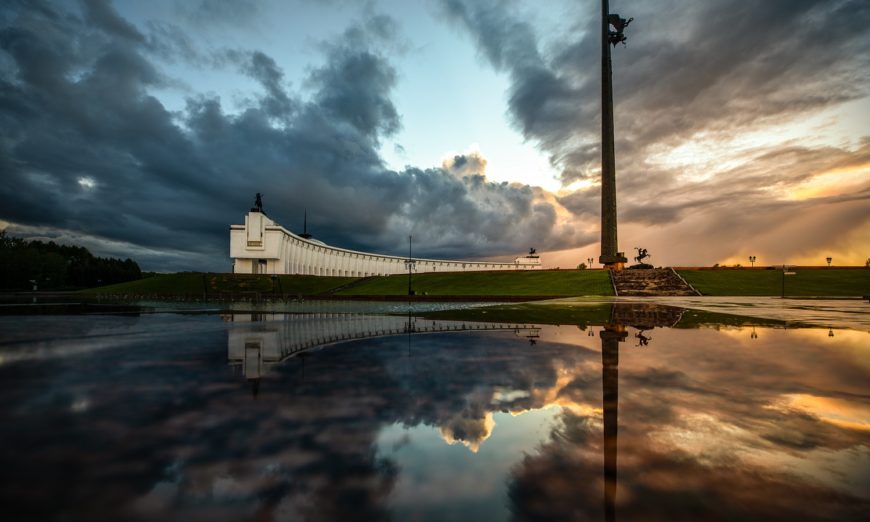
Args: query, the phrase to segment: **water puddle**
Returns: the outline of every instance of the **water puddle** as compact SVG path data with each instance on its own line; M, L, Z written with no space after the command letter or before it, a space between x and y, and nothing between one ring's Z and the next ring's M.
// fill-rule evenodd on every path
M870 334L860 329L791 327L690 321L684 309L633 304L609 304L569 325L528 321L486 322L318 311L312 314L254 311L191 315L167 314L0 317L0 415L2 502L10 511L43 520L145 519L408 520L746 520L861 520L870 508Z

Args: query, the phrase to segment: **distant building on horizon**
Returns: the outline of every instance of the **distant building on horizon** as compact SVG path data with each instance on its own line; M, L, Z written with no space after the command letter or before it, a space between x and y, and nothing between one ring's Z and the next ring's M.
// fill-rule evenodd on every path
M244 225L230 225L230 256L233 260L233 273L260 274L296 274L326 276L366 277L408 273L407 257L361 252L327 245L307 234L298 235L286 229L269 218L259 209L254 208L246 215ZM541 258L531 249L529 255L516 258L514 262L466 261L412 258L414 273L525 270L541 270Z

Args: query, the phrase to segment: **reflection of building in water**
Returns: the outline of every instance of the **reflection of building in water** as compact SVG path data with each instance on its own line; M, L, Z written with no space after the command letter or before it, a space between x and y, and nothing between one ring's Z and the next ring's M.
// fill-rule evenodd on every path
M540 330L532 325L500 323L476 323L456 321L436 321L397 316L371 316L347 314L276 314L233 314L225 316L225 320L240 324L229 330L228 336L227 357L230 365L240 365L246 378L250 380L258 379L267 373L273 365L309 350L344 341L395 335L474 331L514 331L518 335L531 338L538 335Z

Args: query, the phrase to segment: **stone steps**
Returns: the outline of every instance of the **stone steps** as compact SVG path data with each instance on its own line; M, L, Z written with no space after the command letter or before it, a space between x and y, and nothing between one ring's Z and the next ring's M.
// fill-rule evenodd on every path
M628 269L610 272L612 282L617 296L695 296L702 295L670 268L660 269Z

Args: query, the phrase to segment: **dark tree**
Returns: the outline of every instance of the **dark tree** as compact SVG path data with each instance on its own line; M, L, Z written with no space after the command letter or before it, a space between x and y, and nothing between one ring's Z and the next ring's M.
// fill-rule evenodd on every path
M46 242L10 237L4 231L0 231L0 289L19 290L32 288L34 281L40 289L58 289L90 287L124 282L141 278L141 271L137 263L131 259L122 259L95 257L85 247L61 245L52 241Z

